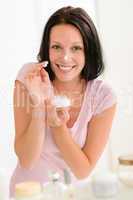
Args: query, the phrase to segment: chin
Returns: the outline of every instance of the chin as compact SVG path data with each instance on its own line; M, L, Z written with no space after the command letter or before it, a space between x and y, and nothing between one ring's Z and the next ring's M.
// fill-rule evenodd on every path
M75 79L75 78L70 77L72 78L68 77L69 78L65 77L57 77L58 80L65 83L66 81L66 83L69 82L76 80Z

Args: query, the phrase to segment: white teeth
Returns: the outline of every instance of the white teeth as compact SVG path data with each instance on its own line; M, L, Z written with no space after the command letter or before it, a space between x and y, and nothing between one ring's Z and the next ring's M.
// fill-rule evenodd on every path
M65 65L65 67L62 65L58 65L61 70L65 71L69 71L73 68L71 67L66 67Z

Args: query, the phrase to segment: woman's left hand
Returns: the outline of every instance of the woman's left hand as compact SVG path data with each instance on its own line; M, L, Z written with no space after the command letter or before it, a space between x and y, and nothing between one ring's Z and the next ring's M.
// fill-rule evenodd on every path
M69 113L69 109L67 108L56 108L54 104L53 106L52 100L47 100L45 101L46 105L47 121L49 127L58 127L63 125L67 125L66 124L70 117Z

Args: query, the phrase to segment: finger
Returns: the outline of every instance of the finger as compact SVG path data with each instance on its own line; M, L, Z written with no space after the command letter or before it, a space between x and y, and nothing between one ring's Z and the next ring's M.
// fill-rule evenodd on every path
M38 70L35 71L30 73L32 76L36 77L40 76L40 71Z
M65 109L64 114L64 118L67 122L70 118L70 115L67 109L66 111Z
M56 113L56 107L52 104L52 100L51 99L47 99L45 100L47 111L51 113L55 111Z
M34 77L30 74L29 74L25 77L24 78L27 82L29 79L29 81Z
M58 117L55 106L53 105L51 100L45 100L46 104L47 119L48 126L49 124L51 127L54 126L58 126L60 123L60 119Z
M37 75L35 76L40 75L39 72L40 71L37 67L27 72L24 78L26 78L31 75L35 75L33 76Z
M36 72L29 72L25 77L25 79L31 79L35 77L36 76L37 76Z
M42 68L46 68L48 64L48 61L44 61L40 63L37 63L37 67L40 68L38 67Z
M37 63L35 63L31 66L33 67L27 72L34 72L41 71L39 70L43 67L39 64Z
M29 88L31 84L31 79L32 78L28 77L26 79L25 77L25 82L28 89L29 89Z
M70 119L70 116L68 110L64 109L61 110L56 112L58 112L58 114L59 118L66 122Z
M30 75L29 74L29 73L33 73L38 76L41 76L42 79L44 79L44 81L48 81L49 77L47 72L44 70L44 72L43 69L44 69L43 66L46 66L48 63L48 61L44 61L46 62L36 63L35 63L32 69L32 70L29 71L26 76ZM42 70L43 72L43 73L40 73Z
M52 119L52 118L57 120L58 119L57 110L56 112L56 107L52 104L52 100L48 99L47 101L46 99L46 109L49 117Z
M36 68L38 69L34 69L31 73L32 73L37 76L40 76L40 72L41 68Z
M41 68L40 73L42 80L42 81L46 82L50 82L49 76L45 69L43 68Z

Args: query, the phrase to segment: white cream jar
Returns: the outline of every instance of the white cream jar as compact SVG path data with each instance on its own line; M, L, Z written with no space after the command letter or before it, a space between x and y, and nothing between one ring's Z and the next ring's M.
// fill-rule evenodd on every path
M101 173L96 173L96 174L92 176L92 182L91 180L92 190L93 192L96 197L111 197L116 195L118 191L118 179L116 175L110 172L99 172Z
M119 159L119 165L118 172L119 178L121 182L128 186L133 187L133 155L122 155L124 156L119 156L118 161Z

